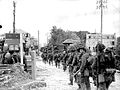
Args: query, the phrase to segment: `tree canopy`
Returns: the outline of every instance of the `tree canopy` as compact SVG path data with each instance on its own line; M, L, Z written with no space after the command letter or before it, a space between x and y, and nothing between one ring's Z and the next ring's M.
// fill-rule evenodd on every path
M49 43L47 44L52 45L58 45L63 44L61 43L67 39L80 40L80 39L77 35L77 34L71 31L64 31L63 29L59 28L58 28L55 26L53 26L51 30L51 34L50 32L51 36L50 40L49 38Z

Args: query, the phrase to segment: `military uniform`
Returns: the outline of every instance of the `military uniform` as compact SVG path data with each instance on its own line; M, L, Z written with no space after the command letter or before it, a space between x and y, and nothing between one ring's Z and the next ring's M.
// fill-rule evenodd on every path
M97 50L96 51L97 53L95 62L93 66L94 74L95 77L94 78L95 84L99 90L108 90L109 86L112 81L114 81L114 73L115 73L113 69L108 69L111 68L115 68L113 67L114 65L114 60L110 60L115 58L112 57L112 53L110 56L110 52L109 54L107 50L107 52L102 51L106 48L105 47L103 44L97 44L96 48ZM110 63L111 65L111 62L113 66L111 67Z
M14 64L15 63L12 58L12 56L9 52L5 52L3 55L2 62L2 64Z
M103 49L104 51L105 47L103 44L98 43L95 48L96 48L96 52L95 61L92 66L93 74L93 79L95 84L99 90L106 90L105 77L104 79L105 68L105 64L104 53Z
M87 60L89 57L90 53L85 53L87 49L83 46L82 46L77 49L78 53L77 53L75 58L77 58L72 61L77 63L76 64L77 68L75 66L74 73L73 75L77 77L77 81L76 81L78 85L79 89L78 87L78 90L90 90L89 74L88 70L89 71L87 67Z
M112 52L107 49L106 50L104 53L101 49L101 52L97 52L97 55L93 57L95 58L93 63L91 67L92 67L93 77L94 82L98 89L101 90L108 90L108 89L110 85L115 79L114 75L115 73L115 68L114 70L115 66L115 59L112 53ZM97 47L98 49L100 48L98 47Z
M70 81L69 85L73 85L73 72L74 66L72 64L73 59L74 55L74 53L72 51L70 54L69 52L69 57L67 61L67 66L69 66L69 77Z
M81 59L82 53L76 52L76 55L75 53L74 58L72 64L74 66L73 73L76 73L78 71L81 64ZM79 88L81 88L80 83L81 85L81 78L80 80L81 75L76 74L75 76L74 74L75 82L77 83Z
M58 53L58 57L57 62L58 68L60 68L60 64L61 58L61 53Z
M63 56L62 63L64 72L65 70L66 72L67 66L67 64L66 63L69 57L69 54L68 53L64 53Z
M49 53L48 56L48 60L50 66L52 64L53 66L53 57L52 53Z
M54 56L54 60L56 68L57 66L57 65L58 53L55 53Z
M113 53L110 49L106 49L105 54L106 65L105 63L106 67L106 71L105 75L106 87L108 89L111 83L115 81L115 71L116 73L115 68L115 58Z
M90 54L88 53L86 53L82 56L81 61L81 65L79 71L80 69L81 77L81 90L91 90L89 78L90 74L89 76L89 69L87 63L88 62L87 59L89 58Z
M61 51L61 53L59 53L59 57L60 65L63 64L63 59L64 55Z

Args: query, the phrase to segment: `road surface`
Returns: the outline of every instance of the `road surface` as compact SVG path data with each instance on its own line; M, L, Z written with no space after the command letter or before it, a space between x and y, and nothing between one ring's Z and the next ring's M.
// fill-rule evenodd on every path
M39 58L36 63L37 69L37 78L38 80L42 80L46 82L47 86L39 90L77 90L78 87L76 83L73 84L75 85L68 85L69 81L69 75L68 71L64 72L62 69L62 65L60 69L56 68L55 66L51 66L47 64L44 64ZM116 81L112 83L109 89L110 90L120 90L120 73L116 73L115 76ZM91 83L91 90L96 90L96 86L95 88L94 84ZM92 79L90 79L91 81L92 83Z

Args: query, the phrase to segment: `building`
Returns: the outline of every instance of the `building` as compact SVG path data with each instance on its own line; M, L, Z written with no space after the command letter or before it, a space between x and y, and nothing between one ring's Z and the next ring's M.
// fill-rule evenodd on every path
M100 40L101 42L101 34L99 33L89 33L91 34L86 34L86 47L90 49L92 51L96 50L95 49L95 47ZM107 47L115 47L116 43L116 35L114 34L103 34L102 37L102 43Z
M90 34L90 32L86 31L80 31L76 32L73 33L76 33L79 38L80 38L81 42L81 43L85 45L86 41L86 34Z

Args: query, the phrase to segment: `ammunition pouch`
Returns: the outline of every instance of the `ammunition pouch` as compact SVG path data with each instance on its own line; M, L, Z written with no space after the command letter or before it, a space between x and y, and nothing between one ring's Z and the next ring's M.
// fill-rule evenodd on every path
M106 81L110 81L114 82L115 80L115 76L114 75L116 71L115 69L106 69L106 76L105 74L106 78Z
M104 74L99 74L98 77L98 83L102 83L106 81L105 80Z
M89 76L89 70L87 69L85 69L84 74L84 76Z

